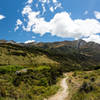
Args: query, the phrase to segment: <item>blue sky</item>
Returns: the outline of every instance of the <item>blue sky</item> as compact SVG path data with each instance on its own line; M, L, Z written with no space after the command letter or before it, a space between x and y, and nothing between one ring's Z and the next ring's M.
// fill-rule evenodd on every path
M24 42L29 40L31 41L32 40L38 42L51 42L55 41L72 40L81 38L87 41L93 41L99 43L100 43L100 35L98 35L100 32L100 0L53 0L27 0L0 0L0 17L1 15L0 24L0 39L13 40L17 42ZM31 10L27 12L25 9L31 9Z

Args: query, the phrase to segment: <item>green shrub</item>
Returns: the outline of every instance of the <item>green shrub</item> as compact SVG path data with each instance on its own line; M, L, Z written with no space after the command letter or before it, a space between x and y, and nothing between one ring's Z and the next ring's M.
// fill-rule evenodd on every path
M10 65L6 66L0 66L0 73L3 74L7 73L11 73L15 72L24 68L23 66L19 66Z

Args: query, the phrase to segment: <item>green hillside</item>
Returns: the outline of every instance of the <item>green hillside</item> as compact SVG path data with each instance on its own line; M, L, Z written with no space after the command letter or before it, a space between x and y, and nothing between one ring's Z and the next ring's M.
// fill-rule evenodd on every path
M56 62L51 59L44 53L43 52L41 49L38 49L34 47L26 47L19 44L2 43L1 45L0 43L0 65L25 65L23 66L27 65L31 65L32 66L36 64L41 64L39 65L47 63L48 64L54 64L58 62Z
M77 71L73 73L69 73L68 75L69 77L68 81L69 85L69 92L70 90L69 97L65 100L99 100L100 98L100 68L99 70L89 71Z
M86 42L81 40L82 41L68 41L49 43L32 43L28 44L20 43L9 43L5 41L5 42L0 43L0 100L43 100L43 98L47 98L58 91L59 87L57 84L58 81L62 76L64 72L79 71L90 71L100 69L100 58L99 60L100 54L100 46L99 44L91 43L86 43Z

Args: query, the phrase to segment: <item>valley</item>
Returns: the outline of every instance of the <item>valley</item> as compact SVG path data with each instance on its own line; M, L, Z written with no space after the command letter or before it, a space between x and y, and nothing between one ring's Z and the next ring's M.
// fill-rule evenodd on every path
M57 42L47 43L26 43L28 44L22 43L17 43L13 41L5 41L0 40L0 100L45 100L43 99L53 100L99 100L100 96L99 91L100 85L99 87L100 69L100 45L96 43L92 42L88 42L88 43L82 40L68 41ZM67 73L65 76L62 74Z

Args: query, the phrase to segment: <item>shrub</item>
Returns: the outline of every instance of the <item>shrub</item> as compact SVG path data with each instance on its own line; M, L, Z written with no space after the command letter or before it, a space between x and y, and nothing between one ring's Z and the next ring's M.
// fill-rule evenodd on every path
M94 82L95 80L95 78L93 77L89 79L92 81L90 82Z
M92 91L93 89L93 88L92 84L85 81L84 81L81 87L80 88L80 92L83 92L81 91L88 93Z

